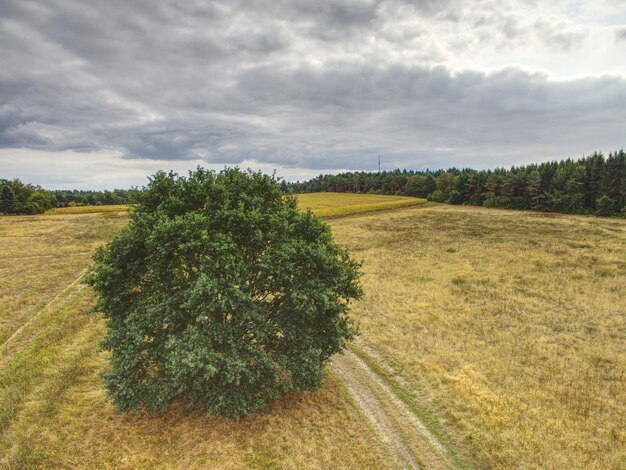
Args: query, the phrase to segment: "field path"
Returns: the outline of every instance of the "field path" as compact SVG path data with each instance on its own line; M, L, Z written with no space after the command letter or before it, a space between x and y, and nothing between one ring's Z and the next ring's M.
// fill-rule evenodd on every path
M44 313L54 309L58 309L67 303L83 290L86 285L79 283L88 269L84 268L77 277L64 288L50 301L44 306L38 310L8 338L0 346L0 368L4 367L15 355L19 353L40 330L43 325L28 332L30 326L40 318Z
M365 415L374 427L389 450L399 468L454 468L455 466L444 448L417 417L364 361L348 349L342 354L336 355L332 360L333 369L340 376L348 390Z

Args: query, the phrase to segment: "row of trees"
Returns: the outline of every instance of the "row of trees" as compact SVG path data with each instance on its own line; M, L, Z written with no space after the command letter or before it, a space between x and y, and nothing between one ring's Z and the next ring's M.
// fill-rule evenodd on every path
M361 172L352 172L335 175L322 175L309 181L292 183L288 185L296 193L328 191L335 192L373 193L422 197L438 202L506 208L607 216L626 213L626 153L621 150L605 156L600 152L577 160L570 159L516 167L482 171L452 168L446 171L414 171L400 170L375 173Z
M129 190L117 189L110 191L58 190L49 191L37 186L24 183L17 179L10 180L6 179L0 179L0 213L11 214L35 214L42 213L51 208L58 207L93 205L109 205L130 204L136 201L140 190L133 188Z

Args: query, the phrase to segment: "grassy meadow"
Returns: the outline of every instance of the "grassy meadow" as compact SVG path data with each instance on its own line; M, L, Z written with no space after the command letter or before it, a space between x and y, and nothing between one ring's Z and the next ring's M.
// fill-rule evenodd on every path
M439 423L470 448L482 468L626 468L626 300L626 220L547 214L430 204L420 207L333 220L331 224L336 240L350 247L354 256L364 260L364 299L352 308L363 332L357 349L374 352L405 392L439 419Z
M450 440L484 468L626 468L626 324L624 290L626 283L626 220L533 213L430 204L410 198L322 193L299 196L300 204L329 219L336 240L350 248L354 257L363 260L365 297L352 308L363 332L352 350L363 356L434 434ZM0 216L0 468L391 468L389 453L337 375L329 374L320 393L291 396L239 421L209 420L194 410L177 408L160 415L118 413L106 398L98 373L106 366L106 355L97 349L105 327L99 315L89 313L94 301L93 292L79 282L95 248L110 239L127 221L127 212L100 206L84 212L69 208L38 216ZM387 206L397 210L361 213Z

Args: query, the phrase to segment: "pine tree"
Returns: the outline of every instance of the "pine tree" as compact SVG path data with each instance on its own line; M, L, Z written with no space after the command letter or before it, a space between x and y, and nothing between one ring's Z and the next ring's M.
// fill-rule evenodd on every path
M542 180L541 176L537 170L535 170L530 174L529 181L529 185L527 189L530 195L532 203L531 208L534 210L541 211L543 208L543 204L545 197L543 190Z
M604 193L614 201L617 207L622 207L626 202L623 190L626 185L626 154L622 151L610 154L606 161L606 169L604 185Z
M605 161L604 156L600 153L595 153L594 155L589 157L584 160L586 170L585 183L585 207L592 210L595 209L596 200L601 196L601 188L604 177L605 169Z
M566 211L573 213L580 213L584 211L584 193L585 171L584 167L581 165L577 165L570 174L568 179L565 184L566 201Z
M3 185L0 203L0 212L8 214L15 213L16 209L15 195L12 187L8 185Z

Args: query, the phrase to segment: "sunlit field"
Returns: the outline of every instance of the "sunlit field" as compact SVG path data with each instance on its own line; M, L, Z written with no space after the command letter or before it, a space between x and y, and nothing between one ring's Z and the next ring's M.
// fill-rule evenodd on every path
M370 212L410 206L424 204L426 200L412 197L365 194L335 193L326 192L320 193L298 194L299 207L303 209L311 209L313 213L323 218L327 218L340 217L357 213Z
M483 468L626 468L626 299L626 220L544 214L441 205L422 207L357 216L330 221L337 241L350 247L355 257L363 259L365 299L353 308L362 328L361 348L376 351L418 403L431 407L471 450Z
M357 213L370 212L422 204L427 202L423 199L408 197L364 194L330 193L314 193L297 195L300 208L304 209L311 209L316 215L325 218L339 217ZM59 208L53 209L47 212L48 215L79 214L129 211L129 205L102 205L100 206L83 206Z

